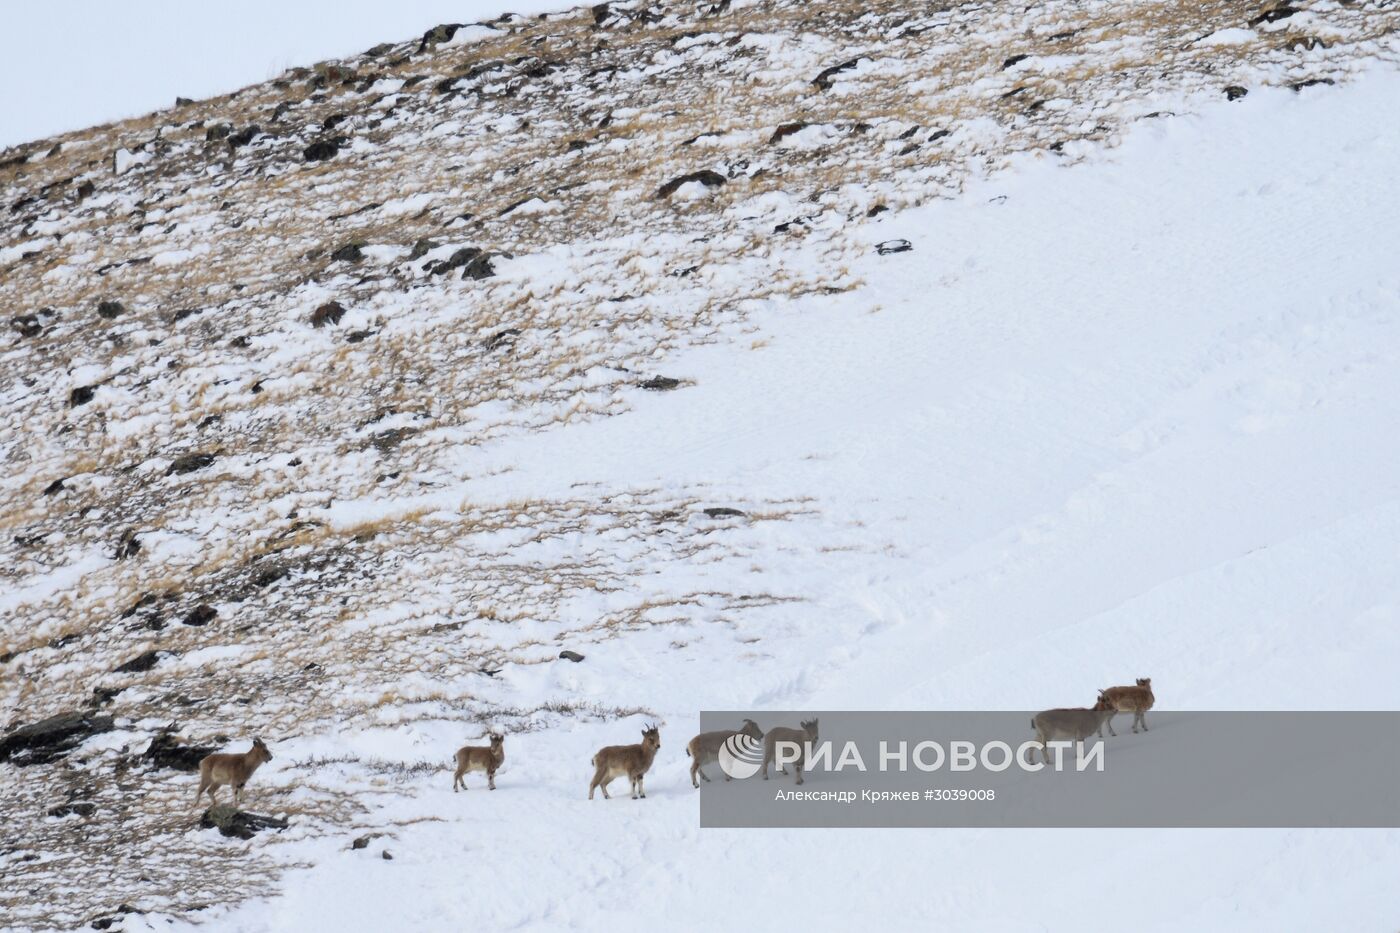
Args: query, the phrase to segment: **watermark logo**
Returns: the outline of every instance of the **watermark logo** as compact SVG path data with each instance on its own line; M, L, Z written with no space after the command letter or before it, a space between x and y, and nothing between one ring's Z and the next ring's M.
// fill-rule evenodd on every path
M763 760L763 745L762 741L744 733L736 733L725 740L721 746L717 757L722 770L729 778L744 779L752 777L760 770Z

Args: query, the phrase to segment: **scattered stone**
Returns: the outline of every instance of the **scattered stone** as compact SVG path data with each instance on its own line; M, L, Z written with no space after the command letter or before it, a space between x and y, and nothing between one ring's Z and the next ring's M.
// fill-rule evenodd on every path
M70 392L69 402L69 406L75 408L86 404L93 399L97 386L92 385L75 388Z
M882 256L892 254L906 252L912 250L912 244L907 239L895 239L882 242L876 245L877 254Z
M339 152L342 137L336 137L316 141L308 146L302 151L306 162L323 161L334 158Z
M386 849L382 851L381 856L383 860L393 860L393 857L389 851Z
M56 715L29 725L22 726L0 740L0 761L7 761L20 766L48 763L66 755L90 736L110 731L113 727L113 717L96 715L90 712L71 712Z
M725 185L727 180L723 175L711 170L702 170L674 178L661 186L654 197L660 199L668 198L683 185L692 182L698 182L708 187L717 187Z
M89 701L89 705L95 708L103 706L108 704L126 688L122 687L95 687L92 692L92 696Z
M214 142L224 140L228 138L232 131L232 126L227 123L220 123L207 127L205 136L206 142Z
M331 255L331 261L340 262L359 263L363 258L362 246L365 244L359 242L353 242L344 245L335 250Z
M889 210L889 209L885 204L881 203L873 206L866 212L866 217L874 217Z
M269 565L258 568L253 574L250 581L253 586L259 588L265 588L287 576L290 571L286 564L274 563Z
M175 100L175 107L185 107L193 104L194 100L181 96L177 96Z
M743 517L747 514L740 510L729 507L710 507L702 510L706 516L711 518L734 517Z
M240 148L248 144L258 135L262 132L261 127L254 124L235 134L229 135L227 139L228 145L232 148Z
M41 333L43 328L37 316L33 314L24 314L12 318L12 325L20 334L24 338L36 337Z
M42 492L42 496L50 496L65 489L65 479L61 478L50 483Z
M808 127L810 124L806 122L798 121L783 124L776 128L774 132L769 139L769 144L775 144L790 135L792 135Z
M242 811L228 805L217 805L206 809L200 820L200 828L217 828L222 835L232 838L250 839L257 833L265 829L285 830L291 824L284 818L270 817Z
M313 327L319 329L327 324L338 325L347 310L337 301L330 301L317 308L311 316L310 321Z
M140 673L152 669L158 662L162 656L163 652L153 649L142 653L113 669L112 673Z
M76 190L76 195L79 200L83 200L95 193L95 183L90 180L81 183Z
M114 556L118 560L123 560L137 555L141 549L141 544L134 530L127 529L120 538Z
M858 57L824 69L810 82L822 91L828 90L833 84L832 78L842 72L855 68L864 58Z
M571 650L560 651L559 658L576 663L583 661L585 656Z
M1264 23L1273 23L1292 16L1301 11L1297 8L1285 3L1281 3L1260 13L1249 21L1249 26L1253 28Z
M378 834L371 834L355 838L352 842L351 847L352 850L360 850L366 848L372 840Z
M100 302L97 308L97 312L100 317L107 320L111 320L125 313L126 309L121 301L111 300L105 300Z
M421 54L431 45L449 41L464 24L450 23L436 26L426 31L421 39L417 54Z
M89 802L74 802L53 807L46 811L49 817L62 817L73 815L88 817L96 812L96 805Z
M1288 86L1297 93L1306 88L1321 85L1335 85L1334 79L1326 77L1314 78L1292 83Z
M1002 70L1012 67L1017 64L1028 59L1030 55L1024 54L1018 54L1007 58L1002 65Z
M661 376L654 376L638 384L640 388L655 391L668 391L676 389L681 385L680 380L674 378Z
M484 252L471 260L464 266L462 280L480 280L492 277L496 274L489 254Z
M377 331L369 330L358 330L347 333L346 342L350 344L357 344L374 335Z
M215 462L216 455L208 453L190 453L176 458L168 467L165 473L166 476L177 474L182 475L197 471L206 468Z
M201 604L189 612L182 621L182 625L200 627L207 625L217 617L217 610L207 604Z
M494 350L509 342L513 342L513 339L521 334L521 330L517 328L507 328L494 334L483 341L483 346L489 351Z
M172 731L164 731L155 736L140 757L153 767L188 772L198 771L200 763L204 757L217 751L217 746L190 745L180 742Z
M425 255L430 251L439 247L438 242L428 238L419 238L415 243L408 257L409 261L415 261Z
M1249 93L1247 89L1241 86L1235 85L1225 87L1224 92L1230 102L1245 97Z

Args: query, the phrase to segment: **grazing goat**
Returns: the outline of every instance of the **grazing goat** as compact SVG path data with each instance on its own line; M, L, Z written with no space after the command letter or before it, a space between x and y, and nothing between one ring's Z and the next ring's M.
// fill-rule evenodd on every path
M615 778L625 775L630 779L632 799L645 798L643 779L652 764L660 745L659 729L654 725L648 725L642 732L643 739L640 744L620 746L610 746L600 749L591 760L596 770L589 788L589 799L594 799L594 790L601 787L605 799L611 799L606 786Z
M697 775L705 781L711 782L702 769L702 765L717 762L721 747L730 739L740 735L746 736L756 741L761 741L765 735L753 720L745 719L741 730L723 730L700 733L690 740L686 749L687 753L692 759L690 774L693 786L698 788ZM723 779L730 781L730 777L726 772Z
M1031 722L1041 746L1042 762L1049 763L1047 743L1051 741L1064 740L1081 742L1093 732L1101 738L1103 725L1111 719L1115 711L1112 705L1101 695L1093 708L1065 708L1046 710L1035 715ZM1031 760L1035 761L1032 748Z
M484 771L488 778L488 790L495 790L494 775L504 761L503 734L492 733L488 735L490 746L466 746L458 750L455 755L456 769L454 776L454 792L467 789L464 779L465 775L474 771Z
M199 764L200 780L195 802L197 807L207 789L211 805L216 804L216 792L225 784L232 786L235 806L240 805L242 789L260 765L273 759L272 753L260 738L255 738L249 751L241 754L225 753L216 753L205 756Z
M1151 709L1156 701L1152 690L1150 678L1138 678L1135 686L1114 686L1101 691L1100 696L1103 700L1112 705L1114 712L1132 712L1134 716L1132 732L1136 733L1140 722L1143 731L1148 731L1144 713ZM1110 735L1116 735L1112 728L1112 715L1108 721Z
M768 765L775 761L776 745L780 742L797 744L802 747L804 758L810 748L818 739L818 719L801 722L801 730L783 727L771 729L764 738L764 756L761 770L764 781L768 779ZM795 783L799 785L804 783L802 772L803 756L794 763L796 777ZM779 767L779 773L786 773L785 768Z

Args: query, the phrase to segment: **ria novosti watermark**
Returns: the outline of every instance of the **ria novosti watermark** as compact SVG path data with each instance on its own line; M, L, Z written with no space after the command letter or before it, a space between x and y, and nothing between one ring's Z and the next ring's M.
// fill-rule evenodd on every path
M1151 731L1100 736L1093 725L1064 733L1040 729L1030 713L980 712L885 712L756 713L702 712L701 732L735 731L746 718L758 722L764 737L736 732L721 743L713 760L700 761L702 826L783 826L1266 827L1400 827L1400 712L1152 712Z

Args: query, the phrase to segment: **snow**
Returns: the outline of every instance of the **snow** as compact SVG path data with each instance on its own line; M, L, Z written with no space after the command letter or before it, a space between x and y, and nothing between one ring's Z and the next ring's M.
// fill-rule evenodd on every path
M879 217L861 234L871 248L852 270L866 285L839 296L768 302L732 339L667 356L666 372L693 385L631 399L631 412L462 448L453 484L430 499L484 503L564 495L583 483L616 490L705 488L719 505L802 498L831 553L815 562L782 524L725 520L768 592L804 598L766 608L761 641L724 628L644 629L596 647L582 664L521 665L481 684L482 696L525 707L566 696L648 710L625 721L580 721L510 736L494 794L474 774L464 795L449 791L451 751L484 730L402 715L381 729L286 739L258 783L294 786L297 760L354 751L389 762L442 762L408 794L367 797L373 830L390 834L352 852L348 838L306 838L273 850L290 866L279 896L201 913L199 929L631 929L867 925L1002 930L1392 929L1400 904L1392 882L1397 831L701 831L682 747L703 708L1040 708L1086 701L1098 687L1151 675L1161 706L1176 709L1396 709L1400 538L1400 353L1399 190L1394 183L1400 74L1376 69L1349 86L1306 93L1263 89L1195 116L1139 122L1121 146L1072 169L1031 158L947 201ZM585 800L589 755L601 745L633 740L644 719L662 720L663 745L643 800ZM706 566L657 568L705 592ZM128 916L126 929L193 929L195 924ZM914 251L879 257L872 244L902 236ZM516 273L545 272L543 260L521 257ZM581 549L588 535L536 545ZM328 514L352 522L354 503L340 503Z

